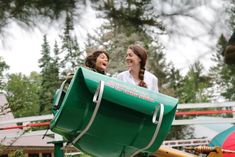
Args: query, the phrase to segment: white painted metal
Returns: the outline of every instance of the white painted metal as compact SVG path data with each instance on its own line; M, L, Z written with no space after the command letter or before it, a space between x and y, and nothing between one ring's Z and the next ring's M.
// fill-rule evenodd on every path
M0 127L1 125L10 124L20 123L27 122L32 122L37 121L50 120L54 117L53 116L52 114L47 114L49 115L34 116L30 117L16 118L12 120L2 121L0 121Z
M172 125L187 125L204 124L218 124L231 123L235 123L235 118L225 118L221 117L221 119L211 119L211 120L207 118L208 119L202 120L204 119L182 119L174 120ZM184 104L180 104L177 106L177 110L190 109L195 109L212 108L216 108L235 107L235 102L218 102L214 103L200 103ZM199 117L201 116L196 116Z
M235 107L235 102L215 102L213 103L198 103L182 104L178 104L177 109L189 109L204 108L210 108L225 107Z
M173 125L186 125L207 124L220 124L231 123L235 123L235 118L222 118L221 116L221 119L208 120L208 119L203 120L201 119L187 119L175 120L173 121ZM219 102L217 103L205 103L185 104L179 104L177 108L178 111L183 109L187 109L214 108L235 107L235 102ZM36 116L20 118L16 118L12 120L2 121L0 123L0 128L6 126L6 124L10 124L12 125L18 123L23 123L30 122L28 123L37 122L48 120L51 120L53 117L52 113L47 115ZM174 147L183 146L208 145L207 144L209 143L209 139L192 139L188 140L182 140L168 141L164 141L163 145ZM35 131L24 134L21 136L25 136L44 135L46 131L46 130L42 130L38 131ZM7 138L14 138L18 135L14 134L10 134L6 136L4 137ZM46 133L49 134L54 134L50 130Z
M235 102L221 102L217 103L204 103L186 104L179 104L177 108L178 110L185 109L192 109L201 108L226 107L235 107ZM205 124L224 123L235 123L235 119L233 118L224 118L220 120L204 120L206 121L198 120L192 120L194 119L188 120L175 120L173 121L173 125L181 125L200 124ZM1 126L2 125L11 124L27 122L31 122L47 120L51 120L53 117L52 113L47 115L36 116L20 118L16 118L12 120L2 121L0 123L0 128Z
M73 152L71 153L65 153L65 156L71 156L84 154L81 152Z
M48 131L46 130L39 130L37 131L27 132L23 134L22 133L22 132L17 133L17 132L13 134L14 133L5 134L0 136L0 140L2 139L6 139L15 138L20 136L22 137L37 136L44 135L46 131L47 131L47 135L53 135L54 133L52 131L48 130Z
M222 119L210 120L207 119L205 120L192 119L186 120L174 120L172 125L188 125L203 124L220 124L231 123L235 123L235 118L220 118Z
M163 145L172 147L187 146L195 146L202 145L200 146L204 145L208 145L210 143L210 139L204 138L206 139L198 139L182 140L173 140L165 141L164 140Z

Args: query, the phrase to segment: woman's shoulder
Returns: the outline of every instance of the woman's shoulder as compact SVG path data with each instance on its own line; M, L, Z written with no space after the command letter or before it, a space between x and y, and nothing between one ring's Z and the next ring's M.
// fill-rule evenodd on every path
M125 75L129 73L129 71L125 70L127 71L123 71L117 74L117 76L120 76Z
M124 80L124 77L125 79L128 75L128 71L125 71L118 73L116 78L121 79L119 80Z
M153 74L150 72L146 70L145 69L145 73L146 77L150 77L156 79L158 78Z

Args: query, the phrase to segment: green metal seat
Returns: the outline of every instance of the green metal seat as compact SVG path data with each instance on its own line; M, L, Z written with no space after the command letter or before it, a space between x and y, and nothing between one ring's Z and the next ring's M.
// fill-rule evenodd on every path
M128 157L143 152L150 154L156 151L162 143L166 136L171 126L175 113L178 102L178 100L163 94L154 92L138 86L128 84L119 80L94 72L82 67L80 67L76 72L71 81L66 91L64 91L65 81L55 95L54 104L54 117L50 125L52 131L61 135L69 142L82 151L93 156L102 157Z

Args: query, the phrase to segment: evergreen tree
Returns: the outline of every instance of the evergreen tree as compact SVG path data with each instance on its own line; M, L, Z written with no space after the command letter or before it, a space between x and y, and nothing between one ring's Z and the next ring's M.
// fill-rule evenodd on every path
M54 51L54 57L53 55L51 66L51 79L55 80L52 83L52 87L54 90L57 89L60 83L59 78L60 69L59 68L59 60L60 62L59 54L59 50L57 42L55 40L54 48L53 53Z
M43 37L42 51L41 51L42 56L39 60L40 65L39 66L41 69L41 74L42 78L41 85L41 89L39 95L39 106L40 106L39 110L39 114L46 113L50 113L50 106L52 102L53 93L51 88L51 84L52 86L54 79L53 81L52 72L53 70L51 62L52 62L52 59L50 55L50 48L49 44L47 40L47 36L45 34Z
M222 91L221 95L227 99L227 100L231 101L235 100L235 68L234 64L222 64L221 66L221 58L223 58L223 56L221 56L226 54L226 53L224 54L225 46L229 45L228 44L228 42L222 35L219 40L217 45L217 49L216 56L213 58L217 64L213 67L212 66L212 71L216 72L220 75L221 79L221 81L222 82L218 83L222 90ZM229 25L232 31L234 32L235 30L235 0L232 0L230 5L229 6L228 13L230 18L229 21ZM230 60L232 58L230 53ZM222 52L224 53L221 54L221 51ZM222 85L224 86L221 86Z
M1 1L0 6L0 21L1 23L0 28L0 32L2 31L13 21L17 23L21 26L38 26L38 21L43 23L47 22L51 22L51 20L56 20L64 14L64 13L69 11L73 16L79 18L82 13L84 8L88 5L87 1L83 0L62 0L56 1L52 0L42 1L29 0L25 1ZM180 16L192 17L197 21L201 22L196 15L190 14L192 10L203 3L207 3L203 0L197 1L183 1L182 3L178 3L171 0L160 1L142 0L137 1L123 0L110 0L106 1L98 0L90 0L92 3L92 7L96 10L102 10L102 13L106 13L112 18L119 18L119 22L124 21L135 21L136 23L143 24L143 20L139 20L143 17L136 14L136 18L133 18L132 14L126 14L125 12L121 12L121 10L116 10L117 7L123 8L123 6L128 6L129 10L135 6L144 8L139 12L141 16L141 12L145 11L145 15L148 15L149 19L145 19L146 23L153 23L157 24L156 21L151 20L159 15L153 13L159 12L163 19L173 20L171 22L175 22L174 16ZM166 12L170 10L167 9L163 6L171 6L174 11ZM159 10L152 10L155 8L159 8ZM234 5L234 2L230 3ZM179 27L177 24L175 26ZM182 32L181 30L177 32Z
M164 49L160 43L158 43L154 42L157 44L153 44L157 46L154 46L150 45L149 50L150 53L148 55L148 66L147 66L150 71L157 76L159 80L158 84L160 88L159 87L159 91L163 93L166 92L164 85L169 84L169 75L171 75L170 70L173 65L172 63L167 63L166 59L165 54L163 51L163 49Z
M213 78L212 81L215 92L217 92L219 91L224 98L230 101L231 101L235 100L235 66L233 65L228 65L224 63L223 49L224 51L226 44L227 46L227 41L223 35L221 35L217 43L217 48L215 53L212 58L212 59L215 63L215 65L211 67L210 72L211 77Z
M191 65L188 72L184 77L180 75L180 71L174 68L175 67L171 68L171 72L169 85L170 89L173 89L173 93L175 97L179 99L179 105L182 103L193 103L204 102L208 102L210 97L208 94L207 88L211 86L210 82L211 78L206 75L203 74L203 68L202 64L198 61ZM194 138L194 131L193 127L189 126L173 126L167 138L168 139L185 139ZM176 116L176 120L183 117ZM190 117L186 116L188 117L183 116L184 119Z
M229 21L228 22L231 30L234 31L235 29L235 0L231 0L230 3L230 5L228 7L227 12L229 16Z
M184 78L183 88L182 91L181 95L180 100L182 103L189 103L204 102L208 102L210 96L206 94L206 89L211 86L210 81L210 77L203 75L203 65L198 61L191 66L190 65L189 71L185 77Z
M51 111L51 107L52 101L54 94L60 83L59 78L59 60L60 60L58 55L59 53L59 49L56 41L55 40L54 49L54 55L55 56L51 57L50 52L50 48L49 44L47 40L47 36L45 34L43 38L42 51L41 51L42 56L39 60L41 71L42 80L41 83L41 89L39 95L40 96L39 101L40 106L39 113L39 114L46 113L50 113Z
M84 60L83 54L80 50L76 37L74 33L73 19L71 14L68 11L66 17L65 22L65 26L63 30L63 34L64 35L60 36L62 41L61 54L64 56L62 62L61 60L61 64L62 68L66 68L63 70L68 71L74 71L76 67L82 64L83 64L83 58Z
M87 46L99 47L101 44L110 54L110 62L108 72L112 74L122 71L126 69L125 62L125 58L127 49L130 44L136 43L141 45L147 49L149 58L148 61L147 69L154 73L159 79L159 86L165 83L166 71L165 66L168 66L165 60L165 56L162 50L163 48L157 37L158 36L151 36L154 34L160 34L150 30L151 27L155 27L159 32L164 31L164 28L157 16L146 15L146 12L154 10L149 6L149 1L129 1L125 3L109 1L105 4L105 9L107 9L107 13L105 17L107 21L97 32L96 38L90 36L90 39L93 39ZM120 5L120 7L116 6Z
M165 93L174 97L178 99L179 100L179 104L180 106L184 83L184 78L180 73L180 71L173 66L170 68L170 72L168 76L168 81L169 81L164 89L164 90L167 90L167 92L165 91ZM180 126L172 126L172 128L168 134L167 138L165 139L169 140L184 139L194 138L194 129L190 126L178 125ZM176 116L175 119L177 119L180 117Z
M70 0L62 0L56 1L52 0L42 1L28 0L26 1L1 1L0 4L0 33L2 36L2 30L3 32L4 28L8 26L11 21L14 21L20 25L27 26L37 26L39 21L44 22L50 20L55 20L59 18L64 11L69 10L71 11L69 12L75 12L76 8L76 3L79 3L84 5L85 3L84 1Z
M184 77L181 75L180 70L175 68L174 66L170 66L170 68L169 73L167 77L168 77L168 83L166 83L165 91L166 90L168 90L168 92L164 92L167 94L179 99L180 100L183 88L184 81Z

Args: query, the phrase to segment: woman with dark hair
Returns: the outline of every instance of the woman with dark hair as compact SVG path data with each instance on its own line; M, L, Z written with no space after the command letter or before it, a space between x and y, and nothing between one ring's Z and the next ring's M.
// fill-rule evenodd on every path
M99 73L104 74L106 73L106 70L108 66L109 61L109 57L108 53L104 50L97 50L95 51L85 59L85 66L90 69L94 71ZM71 80L73 77L74 73L68 73L66 77L67 80Z
M117 75L117 78L125 82L126 82L143 87L158 92L158 80L156 76L146 70L145 71L145 67L147 59L147 51L142 47L140 45L134 44L135 45L130 45L127 50L126 61L128 68L128 70L120 73L120 74Z
M87 56L87 57L85 61L85 66L91 69L92 70L102 74L105 74L106 72L106 70L108 66L109 61L109 57L108 53L104 50L98 50L94 51L91 55Z

